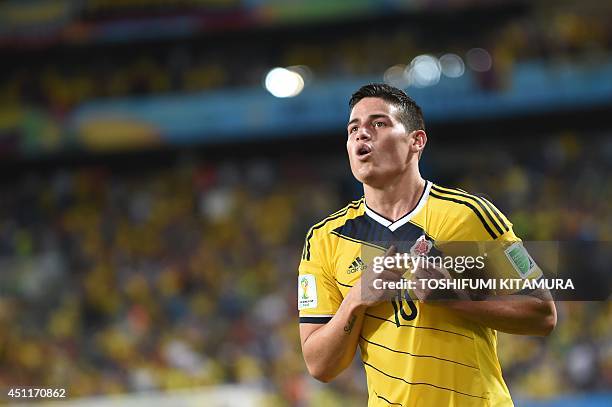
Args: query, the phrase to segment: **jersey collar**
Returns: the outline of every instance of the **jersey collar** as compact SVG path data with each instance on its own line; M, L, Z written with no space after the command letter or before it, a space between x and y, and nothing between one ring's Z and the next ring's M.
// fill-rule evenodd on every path
M367 204L364 199L365 211L366 215L388 229L393 232L411 220L413 216L417 214L425 204L429 195L432 183L426 180L426 184L422 194L414 208L396 221L392 221L377 213L373 210L367 206Z

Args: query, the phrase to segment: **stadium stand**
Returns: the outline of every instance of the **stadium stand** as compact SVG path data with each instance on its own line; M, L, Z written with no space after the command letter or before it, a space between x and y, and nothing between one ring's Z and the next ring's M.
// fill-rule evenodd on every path
M257 396L271 406L366 405L364 369L358 362L332 383L324 386L308 376L301 354L297 324L295 278L305 233L312 224L362 194L353 181L343 152L344 122L330 128L328 122L290 140L265 141L246 132L229 141L201 134L171 147L141 130L103 117L91 137L101 144L114 136L144 137L144 144L115 144L130 151L107 155L71 149L80 136L72 115L95 103L147 111L158 97L173 96L196 105L211 93L231 101L237 93L260 87L264 75L274 66L307 65L314 85L310 101L321 100L342 81L378 77L394 64L408 64L415 55L453 52L463 56L475 46L489 50L493 69L470 72L477 80L462 89L463 94L510 96L518 72L537 85L542 77L523 75L535 63L547 77L579 67L588 80L590 69L609 65L612 47L611 8L606 2L442 1L386 2L385 9L365 0L353 11L331 1L297 2L295 11L281 1L88 1L0 2L0 56L3 62L0 84L0 182L0 389L22 386L65 388L78 406L84 396L103 403L115 395L149 400L157 395L240 405ZM608 242L612 241L612 124L609 119L610 94L594 92L577 101L587 112L544 107L535 114L517 111L504 118L471 116L469 125L454 117L433 117L429 145L423 157L424 176L442 184L487 194L514 224L517 234L527 241ZM558 302L559 321L554 334L543 339L499 334L499 356L509 388L518 406L608 405L612 385L612 307L610 301ZM49 155L27 156L29 145L58 145ZM317 155L301 147L308 136L322 147ZM251 121L280 124L253 111ZM585 87L579 76L574 76L573 88ZM439 100L438 110L447 111L447 99Z

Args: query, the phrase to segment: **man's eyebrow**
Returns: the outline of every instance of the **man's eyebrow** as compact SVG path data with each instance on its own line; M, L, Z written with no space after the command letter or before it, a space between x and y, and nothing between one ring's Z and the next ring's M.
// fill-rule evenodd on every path
M366 118L373 120L373 119L382 118L388 118L390 117L386 114L373 114L371 115L370 115ZM359 121L358 117L348 122L347 127L354 123Z

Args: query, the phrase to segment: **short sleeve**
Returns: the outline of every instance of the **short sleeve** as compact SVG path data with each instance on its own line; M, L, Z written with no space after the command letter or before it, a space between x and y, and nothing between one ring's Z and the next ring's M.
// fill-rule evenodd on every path
M486 252L487 277L499 280L540 279L543 275L542 270L528 252L520 238L517 237L512 229L508 231L494 241L486 245L484 254ZM507 288L500 284L496 285L501 288L497 290L497 294L514 294L524 290L514 288L514 285L506 286Z
M543 272L528 252L520 238L515 234L511 222L490 202L481 196L474 199L480 204L475 210L467 211L463 222L458 240L476 242L478 255L484 257L485 268L479 278L497 279L495 294L514 294L523 291L512 287L522 286L522 284L507 284L509 280L539 279L543 276ZM502 280L506 283L501 285Z
M312 230L307 235L304 249L298 270L297 290L299 295L297 299L300 323L326 323L333 317L340 305L343 298L336 284L333 271L328 268L330 252L329 243L322 232L317 233Z

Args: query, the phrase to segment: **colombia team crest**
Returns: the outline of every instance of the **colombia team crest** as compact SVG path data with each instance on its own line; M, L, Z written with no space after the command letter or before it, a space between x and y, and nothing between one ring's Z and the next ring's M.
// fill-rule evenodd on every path
M416 241L414 245L410 249L410 254L413 256L427 256L434 244L426 238L425 235L421 235Z

